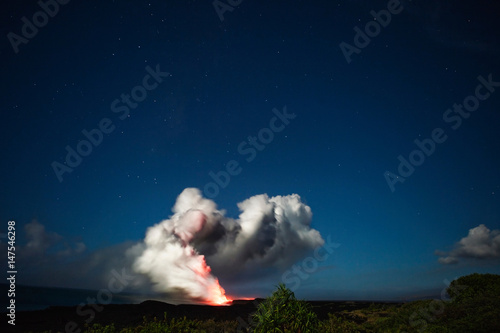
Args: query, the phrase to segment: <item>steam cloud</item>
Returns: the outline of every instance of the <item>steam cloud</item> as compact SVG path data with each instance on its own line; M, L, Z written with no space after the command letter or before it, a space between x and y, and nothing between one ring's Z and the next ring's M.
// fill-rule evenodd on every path
M250 272L255 269L269 268L273 270L283 270L315 248L323 245L324 241L319 232L310 228L312 215L310 207L302 203L298 195L278 196L269 198L266 194L254 196L238 204L241 213L238 219L224 217L224 211L219 211L213 201L202 197L201 192L194 188L187 188L179 196L173 208L173 215L148 229L143 244L139 245L143 248L132 266L136 272L147 275L153 284L155 290L185 301L221 304L227 301L216 276L232 277Z

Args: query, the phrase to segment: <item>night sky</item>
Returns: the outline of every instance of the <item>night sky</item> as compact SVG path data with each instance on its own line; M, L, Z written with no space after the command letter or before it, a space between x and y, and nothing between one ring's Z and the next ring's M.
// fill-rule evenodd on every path
M234 219L239 215L237 204L254 195L299 195L314 213L311 227L341 246L297 287L296 296L309 299L393 299L435 294L456 277L475 272L500 274L500 84L498 8L489 1L351 1L232 1L232 6L226 1L72 1L54 6L55 1L41 0L52 15L40 14L43 6L35 1L10 1L1 12L1 103L0 215L3 249L8 220L16 221L18 284L101 289L103 280L96 277L107 264L94 263L108 256L118 261L128 247L144 238L147 228L169 217L177 197L185 188L196 187ZM266 296L283 277L279 272L241 282L220 280L226 291L238 296Z

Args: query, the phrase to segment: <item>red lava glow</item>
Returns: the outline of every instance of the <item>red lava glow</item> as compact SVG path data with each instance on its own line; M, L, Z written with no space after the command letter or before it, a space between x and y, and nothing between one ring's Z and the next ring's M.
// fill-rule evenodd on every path
M225 291L220 285L218 279L211 276L211 268L206 263L204 256L200 256L199 267L192 267L193 271L199 276L203 279L210 281L208 288L209 297L203 302L209 305L225 305L230 304L233 300L225 295ZM209 280L214 279L211 281Z
M211 299L206 302L210 305L224 305L228 304L232 302L232 299L227 297L225 294L225 290L221 287L217 279L215 279L215 284L212 285L209 289L211 295Z

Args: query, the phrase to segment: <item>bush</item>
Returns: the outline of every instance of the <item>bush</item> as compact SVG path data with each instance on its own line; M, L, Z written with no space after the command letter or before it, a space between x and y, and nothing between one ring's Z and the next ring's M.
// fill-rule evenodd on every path
M500 276L491 274L476 274L461 277L451 282L447 292L450 297L450 301L440 301L426 300L416 301L405 304L399 308L387 318L378 323L378 330L385 332L451 332L455 333L466 332L500 332Z
M294 293L281 283L273 294L259 305L254 317L254 322L256 323L255 332L299 332L303 333L310 332L318 332L319 324L316 314L311 309L310 304L296 299Z
M447 289L448 294L454 302L461 304L467 303L479 299L500 298L500 275L488 274L481 274L475 273L470 275L464 276L452 281Z
M443 319L449 327L453 327L457 331L468 332L466 331L485 332L496 332L500 331L500 275L486 274L474 274L464 276L452 281L447 291L451 298L451 302L449 306L446 310Z

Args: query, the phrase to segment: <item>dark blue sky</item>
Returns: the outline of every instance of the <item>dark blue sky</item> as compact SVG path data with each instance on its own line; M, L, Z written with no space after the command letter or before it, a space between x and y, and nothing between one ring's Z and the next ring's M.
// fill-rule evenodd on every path
M19 247L35 241L21 230L35 219L46 228L35 236L46 258L65 248L75 252L58 266L104 251L111 246L143 239L147 228L169 216L177 196L187 187L204 188L211 181L210 172L219 173L233 159L242 170L212 199L233 218L239 216L236 204L256 194L283 195L297 193L313 212L312 227L341 246L296 292L302 298L389 298L426 293L444 287L443 280L474 272L499 273L500 243L500 140L499 136L500 76L498 30L495 6L487 1L436 1L431 4L421 1L402 1L388 24L347 61L339 45L344 42L354 46L357 26L364 31L366 23L375 21L369 11L386 10L388 1L274 1L270 3L245 1L223 14L222 22L211 1L151 2L109 0L96 2L70 1L23 43L11 42L13 33L22 38L23 16L30 21L41 8L34 0L7 4L1 15L1 102L0 219L6 228L8 220L16 220ZM399 155L408 160L417 146L413 140L427 141L439 127L447 140L434 146L429 156L417 152L411 156L425 160L403 181L390 186L384 174L398 175ZM99 127L104 118L109 133L95 139L101 142L69 172L57 176L53 165L66 166L67 145L74 150L87 132ZM297 116L269 139L270 120L285 109ZM36 272L50 272L54 265L36 265L27 266L23 282L37 285ZM260 137L267 141L254 156L241 153L249 136ZM270 290L279 280L255 281L255 290ZM453 106L466 100L475 111L453 112ZM123 94L137 96L137 105L121 101ZM165 74L142 81L156 68ZM85 243L84 252L76 251L76 243ZM121 119L125 108L130 115Z

